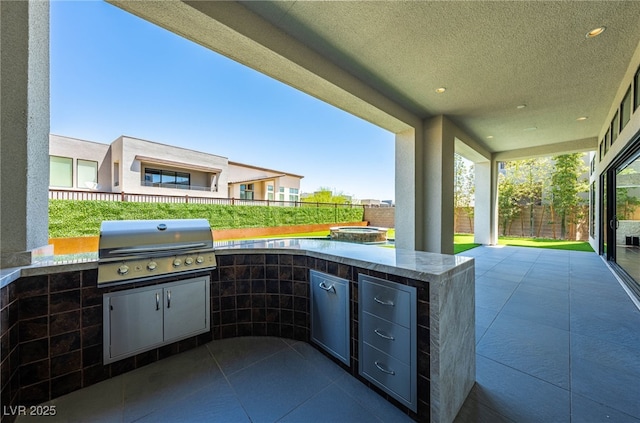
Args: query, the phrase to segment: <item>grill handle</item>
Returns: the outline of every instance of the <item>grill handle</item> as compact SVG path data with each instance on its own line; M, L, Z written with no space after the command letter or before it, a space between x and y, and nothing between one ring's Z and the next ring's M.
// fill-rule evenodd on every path
M134 254L151 253L164 251L179 250L197 248L207 247L207 243L191 243L187 244L174 244L169 246L149 248L147 247L140 247L124 248L116 249L109 251L109 255L123 255Z

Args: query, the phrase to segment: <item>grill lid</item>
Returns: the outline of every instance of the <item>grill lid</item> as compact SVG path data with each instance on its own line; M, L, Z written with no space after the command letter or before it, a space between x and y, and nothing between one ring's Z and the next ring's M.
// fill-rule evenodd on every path
M106 221L102 223L99 245L98 278L98 285L109 283L122 283L170 275L189 274L215 268L216 261L211 230L207 219L168 219L166 220L144 220Z
M213 249L213 239L211 229L206 219L167 219L163 220L137 220L103 221L101 225L99 245L99 260L120 259L131 256L148 256L172 254L179 251L200 250Z

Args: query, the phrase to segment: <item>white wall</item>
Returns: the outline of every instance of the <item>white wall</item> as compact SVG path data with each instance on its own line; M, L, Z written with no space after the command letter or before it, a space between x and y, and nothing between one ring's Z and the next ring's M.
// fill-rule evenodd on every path
M49 154L62 157L73 158L73 189L85 190L89 188L83 184L78 184L76 171L77 171L77 159L95 161L98 163L98 182L100 191L112 191L111 162L110 145L71 138L52 134L49 137Z
M217 198L225 198L227 194L226 189L228 178L228 159L224 157L138 139L123 136L118 139L122 146L122 152L114 153L112 159L119 160L122 174L121 183L121 189L125 192L157 195L202 196ZM221 169L218 185L218 192L204 191L190 191L179 189L147 187L141 185L143 168L136 156L142 156L182 163L189 165L200 166ZM156 168L163 167L149 164L150 167ZM198 173L191 170L182 170L191 173Z

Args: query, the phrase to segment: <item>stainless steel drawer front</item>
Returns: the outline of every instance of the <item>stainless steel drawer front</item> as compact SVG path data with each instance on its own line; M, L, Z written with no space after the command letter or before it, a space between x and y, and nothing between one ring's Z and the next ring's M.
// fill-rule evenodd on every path
M371 346L365 345L362 352L363 373L383 385L386 389L399 396L406 401L411 401L411 368L407 364L403 363Z
M386 321L364 311L361 324L363 325L363 341L367 344L371 345L397 359L407 364L410 364L410 358L411 334L408 328Z
M366 275L358 274L359 320L359 374L383 390L413 411L417 413L417 380L418 376L417 353L417 290L413 287Z
M364 279L361 289L359 300L363 310L379 317L406 327L410 327L410 307L411 297L410 293L397 289L390 288L382 285L380 283L370 279Z

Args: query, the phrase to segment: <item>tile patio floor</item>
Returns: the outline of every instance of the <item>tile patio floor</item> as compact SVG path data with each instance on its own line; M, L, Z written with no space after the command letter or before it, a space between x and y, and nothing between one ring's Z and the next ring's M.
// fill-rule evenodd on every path
M480 247L462 253L476 258L476 331L477 359L476 384L455 422L578 422L640 422L640 312L599 256L593 253L518 247Z
M600 258L594 253L512 247L479 247L462 254L476 258L476 314L477 382L455 422L534 422L538 423L567 422L640 422L640 312ZM41 421L131 422L407 422L408 418L307 344L278 338L235 338L211 343L54 400L58 414ZM18 422L32 421L21 417Z

